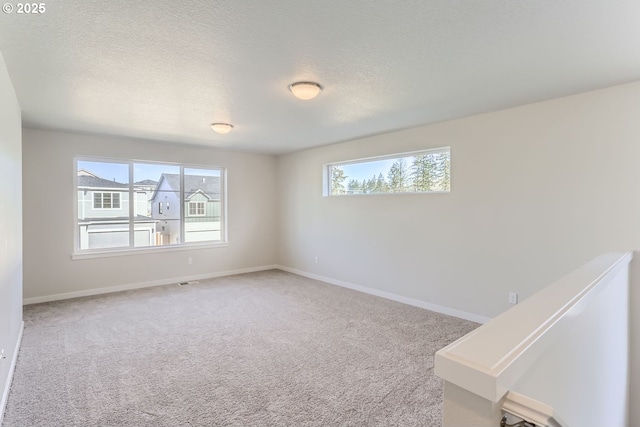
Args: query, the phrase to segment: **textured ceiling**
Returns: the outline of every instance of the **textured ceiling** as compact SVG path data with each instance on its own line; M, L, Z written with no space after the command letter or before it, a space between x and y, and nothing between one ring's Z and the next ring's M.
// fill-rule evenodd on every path
M26 126L104 133L260 152L283 153L379 133L485 112L636 80L640 80L640 0L389 0L350 1L252 0L130 1L47 0L45 13L38 15L0 13L0 47L17 93ZM313 101L297 101L286 88L290 83L301 80L318 81L326 89ZM213 121L231 122L236 128L228 135L218 135L208 127Z

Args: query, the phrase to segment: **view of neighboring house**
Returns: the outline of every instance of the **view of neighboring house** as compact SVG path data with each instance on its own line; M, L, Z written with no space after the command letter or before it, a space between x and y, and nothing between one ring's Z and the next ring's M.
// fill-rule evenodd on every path
M78 230L79 250L124 247L129 246L129 185L125 183L104 179L83 168L77 171L78 215ZM134 247L154 246L156 239L156 222L151 218L149 201L155 189L154 181L147 180L134 184L135 203L134 208Z
M194 242L216 240L220 240L221 236L220 230L221 224L220 214L221 210L221 188L220 177L201 175L184 175L184 242ZM180 243L181 232L180 227L181 208L180 203L180 174L163 173L159 181L154 195L151 200L151 217L158 221L156 225L159 237L155 244L159 245L174 244Z
M221 183L220 176L184 174L184 196L182 213L180 197L180 174L162 173L159 180L146 179L135 182L133 188L133 247L144 247L217 240L221 238ZM78 169L77 174L78 208L78 248L82 250L126 247L130 246L130 193L129 184L105 179L86 169ZM182 242L182 224L181 217L184 222L184 242Z
M158 182L150 179L146 179L140 181L134 182L134 189L136 200L134 215L140 215L142 216L151 217L151 201L157 186Z

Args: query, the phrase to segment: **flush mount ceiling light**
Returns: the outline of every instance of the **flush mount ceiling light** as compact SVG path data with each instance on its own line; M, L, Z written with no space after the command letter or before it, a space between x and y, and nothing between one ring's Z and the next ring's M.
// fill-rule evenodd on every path
M312 82L297 82L290 85L289 88L293 95L300 99L305 100L309 100L317 96L321 92L322 88L319 84Z
M224 123L213 123L212 125L211 123L211 128L216 132L220 134L225 134L230 132L233 128L234 127L230 124Z

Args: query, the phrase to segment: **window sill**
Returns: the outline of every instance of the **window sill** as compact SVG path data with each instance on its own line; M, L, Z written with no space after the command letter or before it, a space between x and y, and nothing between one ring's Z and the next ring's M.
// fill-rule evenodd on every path
M218 243L210 243L181 245L149 248L149 247L136 248L116 249L100 251L90 251L73 253L71 256L71 260L76 260L100 258L109 257L126 256L148 254L168 252L205 249L227 247L229 246L228 242L222 242Z

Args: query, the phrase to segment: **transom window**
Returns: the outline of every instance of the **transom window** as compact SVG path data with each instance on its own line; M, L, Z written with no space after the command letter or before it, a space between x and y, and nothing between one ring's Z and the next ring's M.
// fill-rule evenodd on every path
M396 154L380 157L362 159L330 164L326 165L324 173L325 179L324 196L377 194L384 193L423 193L450 192L450 149L446 147L436 149Z

